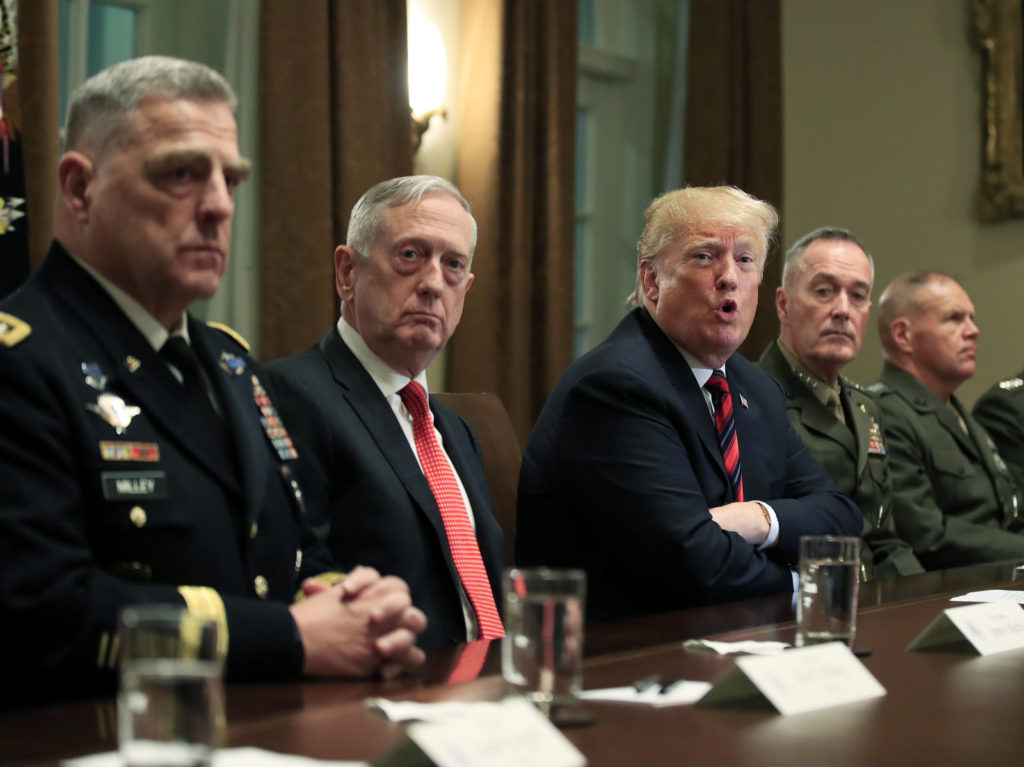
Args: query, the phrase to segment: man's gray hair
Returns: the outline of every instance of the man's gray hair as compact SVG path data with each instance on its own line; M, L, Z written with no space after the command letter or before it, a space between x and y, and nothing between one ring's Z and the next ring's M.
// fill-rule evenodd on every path
M445 194L455 199L468 214L472 228L474 250L477 239L477 224L470 210L469 204L455 185L441 177L429 175L418 175L393 178L376 184L360 197L353 208L350 216L346 239L346 245L354 250L362 261L368 259L378 234L386 209L400 207L414 201L419 202L426 194Z
M204 64L166 56L145 56L116 64L92 76L74 91L69 102L64 132L65 150L79 149L88 142L96 152L125 137L123 119L148 98L186 99L225 103L233 112L238 101L230 85L222 75Z
M857 246L864 252L868 259L870 270L870 283L873 287L875 272L872 256L862 241L848 229L837 227L819 227L806 234L795 242L785 254L781 282L782 286L787 290L791 290L793 286L789 283L795 278L794 272L801 265L802 257L807 248L815 241L839 241L848 242Z

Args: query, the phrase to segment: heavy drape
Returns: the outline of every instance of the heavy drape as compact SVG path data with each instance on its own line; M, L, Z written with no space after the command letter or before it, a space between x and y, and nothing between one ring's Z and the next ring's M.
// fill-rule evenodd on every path
M21 140L25 172L26 203L25 208L28 227L30 257L33 270L41 264L52 236L52 210L57 188L57 163L59 155L59 94L58 17L57 0L20 0L18 6L18 30L19 64L17 93L21 127Z
M477 278L468 296L461 324L449 344L449 391L495 391L505 404L519 438L524 445L551 388L572 359L573 303L573 172L575 127L577 11L574 0L464 0L458 185L472 205L480 230L473 270Z
M260 358L270 360L299 351L320 338L337 316L333 271L333 250L345 240L349 212L359 196L377 181L411 173L412 163L406 57L407 33L405 0L261 0L260 165L262 180L260 209L261 297Z
M687 86L685 176L689 185L733 184L782 210L782 110L779 0L691 0L690 39ZM773 297L782 272L778 246L771 250L760 290L757 317L740 353L755 360L779 332Z

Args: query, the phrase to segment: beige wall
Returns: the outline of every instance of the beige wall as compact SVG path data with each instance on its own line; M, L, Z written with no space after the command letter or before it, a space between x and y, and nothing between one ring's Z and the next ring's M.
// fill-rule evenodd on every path
M850 227L866 242L876 261L875 299L893 277L907 271L929 268L947 271L958 277L974 301L981 332L977 373L957 393L969 406L994 381L1018 373L1024 364L1021 329L1024 304L1024 219L996 224L981 223L975 212L981 153L981 57L975 46L968 0L782 0L785 182L783 219L785 246L814 226L835 225ZM858 359L844 372L862 383L873 383L881 368L881 355L873 311L868 336Z

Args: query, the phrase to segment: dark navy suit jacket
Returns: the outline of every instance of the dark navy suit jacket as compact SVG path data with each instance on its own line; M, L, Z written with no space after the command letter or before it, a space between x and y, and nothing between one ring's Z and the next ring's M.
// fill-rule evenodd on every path
M732 394L746 499L767 501L778 515L780 530L777 545L761 552L734 533L724 532L711 518L708 509L734 501L721 456L713 419L687 361L643 308L628 314L606 341L574 363L559 381L542 412L526 448L519 484L516 547L517 564L584 568L588 575L588 618L606 618L791 591L801 534L860 535L860 511L834 484L800 441L788 421L785 396L774 380L737 354L724 365Z
M359 564L373 566L383 574L400 576L409 584L414 604L426 613L429 625L418 641L423 648L466 641L465 623L458 592L459 582L438 507L425 477L391 407L373 379L332 327L318 344L297 355L267 365L280 400L283 417L300 450L299 473L314 526L344 570ZM484 475L479 444L466 421L431 397L430 406L445 448L466 490L474 513L478 542L497 605L501 606L501 573L503 565L503 535L495 517Z

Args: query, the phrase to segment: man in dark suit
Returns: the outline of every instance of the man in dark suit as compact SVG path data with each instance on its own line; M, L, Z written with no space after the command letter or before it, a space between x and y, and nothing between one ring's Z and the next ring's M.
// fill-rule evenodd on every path
M803 446L786 417L784 395L776 382L734 352L746 337L753 320L769 240L778 222L773 207L731 187L677 189L656 199L647 210L638 249L638 272L632 311L602 344L575 362L559 381L541 414L526 449L520 480L516 548L519 563L584 568L588 575L588 618L605 618L794 590L799 536L807 534L859 535L860 515Z
M840 371L855 358L861 347L870 310L874 268L870 254L853 234L841 228L819 228L800 238L786 254L781 285L776 292L776 306L781 325L780 337L763 352L758 364L780 382L785 390L790 421L799 436L833 479L859 505L863 518L861 557L862 579L881 578L924 572L910 545L898 537L893 516L893 492L880 412L872 396L854 382L840 375Z
M212 296L227 263L235 189L248 173L248 162L238 154L233 92L221 76L204 66L167 57L148 57L118 64L83 83L70 100L54 221L55 239L43 266L20 290L0 303L0 600L0 652L8 662L1 696L9 703L113 689L117 664L116 619L121 606L142 603L171 603L218 622L227 645L226 672L231 679L287 678L301 674L358 676L392 673L423 661L414 641L424 622L399 579L383 579L368 567L342 577L306 523L294 468L296 452L277 416L264 373L235 333L208 327L186 313L191 301Z
M964 288L951 276L935 272L917 272L897 276L881 295L878 324L885 360L880 380L870 388L881 405L895 493L895 519L899 535L910 542L923 565L931 570L989 561L1024 558L1024 514L1021 509L1021 493L991 437L954 395L955 390L975 372L979 329L974 319L974 305Z
M280 394L280 405L302 454L298 469L311 508L328 510L313 521L339 563L366 562L384 573L399 575L409 583L413 601L429 617L422 647L500 636L502 631L496 608L500 593L503 541L484 477L479 446L468 423L432 398L419 435L414 410L406 398L413 388L426 395L426 369L456 328L473 276L470 271L477 230L465 199L451 183L431 175L391 179L372 187L356 204L351 215L346 244L335 249L336 286L341 302L341 317L316 346L267 367ZM422 438L438 444L437 461L450 471L449 480L457 485L451 505L439 497L434 480L425 473Z

